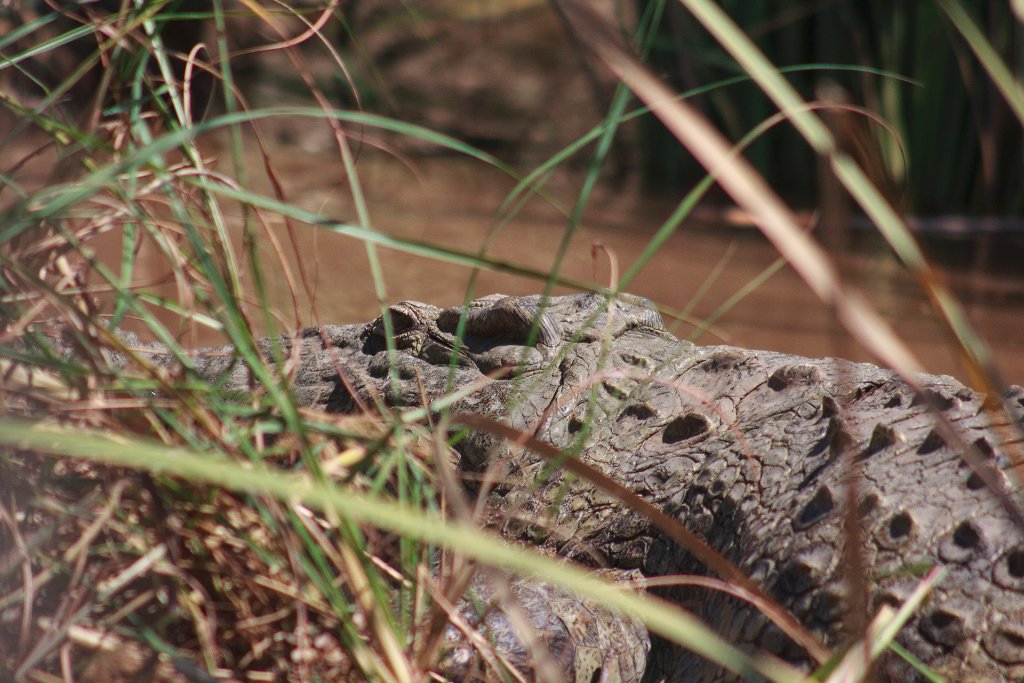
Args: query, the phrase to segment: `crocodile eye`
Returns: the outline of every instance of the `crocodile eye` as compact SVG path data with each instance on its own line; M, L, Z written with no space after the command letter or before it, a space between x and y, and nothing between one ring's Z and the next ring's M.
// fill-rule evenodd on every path
M422 351L426 338L426 331L437 314L437 309L430 305L408 301L396 304L388 308L388 318L390 319L391 335L395 348L417 355ZM374 353L382 351L387 345L387 329L384 323L384 317L380 316L368 327L370 349Z
M396 338L422 325L427 320L427 305L416 302L401 302L388 308L388 314L391 323L392 333ZM387 335L383 316L379 316L371 325L371 334L383 338Z
M515 344L525 344L531 336L537 345L550 346L560 340L561 332L558 322L550 314L542 313L537 305L522 298L514 297L506 297L490 301L482 306L478 305L472 306L465 312L466 317L465 330L466 336L490 340L499 340ZM464 309L460 308L452 308L444 311L438 316L438 327L452 334L456 331L459 318Z
M663 320L660 314L651 302L643 298L642 302L629 324L627 324L627 329L642 327L658 330L665 330L666 328Z
M627 294L618 294L611 305L616 313L623 321L622 331L640 328L648 328L658 330L666 330L664 322L655 305L648 298Z

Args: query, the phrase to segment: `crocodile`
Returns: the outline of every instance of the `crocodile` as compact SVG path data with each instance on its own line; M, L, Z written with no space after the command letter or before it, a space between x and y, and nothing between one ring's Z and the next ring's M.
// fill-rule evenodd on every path
M643 298L592 293L560 297L492 295L452 309L404 301L368 325L322 325L259 343L266 358L283 352L292 393L301 405L342 413L392 406L419 406L461 389L449 412L491 418L552 447L618 483L699 538L767 600L776 602L829 647L844 644L882 605L900 605L920 581L922 568L942 566L948 573L896 640L907 652L949 680L1024 680L1024 546L1016 480L1007 448L1020 448L1024 389L1012 386L1001 398L1010 411L987 410L985 397L948 376L917 375L910 384L891 371L870 364L681 342L667 331L657 311ZM593 482L552 466L548 456L494 435L494 430L476 429L457 445L465 472L486 473L489 523L505 536L583 563L656 577L709 574L700 552L682 548L649 518ZM571 653L562 658L568 676L577 680L728 680L728 671L656 638L634 637L609 660L577 633L563 636L591 657L586 667ZM812 669L812 656L759 610L722 591L690 586L658 589L700 617L731 643ZM228 346L191 354L198 374L240 391L252 390L254 378ZM572 598L544 599L526 603L541 614L533 623L572 622ZM905 659L889 653L874 672L877 680L914 680L921 675ZM160 346L134 343L132 352L164 365L175 362ZM614 625L614 617L598 616L592 623Z

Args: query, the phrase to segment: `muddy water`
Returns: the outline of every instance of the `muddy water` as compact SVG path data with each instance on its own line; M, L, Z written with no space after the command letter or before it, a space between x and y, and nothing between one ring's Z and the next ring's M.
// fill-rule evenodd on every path
M793 272L785 266L717 320L711 329L699 334L697 325L777 259L776 254L755 229L685 224L639 273L628 289L674 311L691 310L689 318L670 321L677 335L706 343L724 343L809 355L871 360ZM559 176L495 233L497 210L515 183L507 176L478 162L441 157L398 159L365 146L359 151L358 172L371 224L386 235L475 252L490 238L489 257L544 273L553 267L580 177ZM366 246L358 240L300 223L288 231L281 220L268 220L280 246L276 251L265 237L260 240L277 314L285 327L324 322L368 321L380 312ZM969 246L944 245L947 278L964 301L971 319L991 345L1004 374L1011 381L1024 384L1024 267L1015 254L991 248L989 258L964 258L956 252ZM567 247L560 272L565 277L603 285L610 281L613 259L622 273L634 262L672 208L668 202L643 197L631 188L606 183L600 187ZM877 243L860 237L860 246L837 255L851 282L861 289L931 371L965 378L965 372L925 297ZM329 218L356 224L359 218L340 164L327 139L317 137L276 147L271 161L289 202ZM384 247L378 249L386 301L417 299L444 306L461 302L473 278L472 269ZM476 275L474 293L539 293L545 283L522 275L483 271ZM255 154L248 172L262 192L270 191ZM139 279L159 278L167 268L149 256L149 271ZM164 287L163 294L173 297L188 293ZM570 293L571 288L555 287L555 293Z

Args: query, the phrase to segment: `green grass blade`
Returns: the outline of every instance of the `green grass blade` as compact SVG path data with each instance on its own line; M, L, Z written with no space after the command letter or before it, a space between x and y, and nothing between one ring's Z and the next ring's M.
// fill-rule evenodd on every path
M956 0L935 0L949 18L952 24L965 40L976 57L997 87L1022 125L1024 127L1024 85L1013 74L1003 61L979 27L971 18L961 3Z

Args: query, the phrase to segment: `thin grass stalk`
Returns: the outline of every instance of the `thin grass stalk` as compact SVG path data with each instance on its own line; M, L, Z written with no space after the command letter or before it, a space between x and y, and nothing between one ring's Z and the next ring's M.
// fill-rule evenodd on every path
M178 83L159 32L153 19L143 22L143 26L152 47L150 53L157 62L162 77L167 86L167 90L174 112L173 125L186 130L192 128L191 113L185 107L181 90L181 84ZM229 235L225 219L218 203L207 194L203 194L204 207L212 218L217 238L215 244L224 261L224 275L228 278L229 292L233 298L240 301L243 293L241 281L241 268ZM201 172L206 168L201 154L195 143L194 138L185 138L181 147L192 165ZM258 260L251 263L250 267L258 273Z
M602 122L557 152L517 182L497 211L497 215L501 218L500 227L504 226L516 213L514 208L525 202L524 196L540 191L546 179L550 177L554 168L603 135L606 125ZM913 85L919 85L914 81L892 71L854 65L808 63L790 66L779 69L783 74L817 70L861 73L895 80ZM681 100L693 98L719 89L751 81L748 75L738 75L693 88L676 95ZM620 123L625 123L650 113L650 107L644 106L624 114Z
M948 683L945 678L930 670L926 664L897 642L893 641L888 646L891 651L911 665L915 671L931 683Z
M1024 86L1018 78L1014 76L979 27L971 18L961 3L956 0L934 0L948 17L953 25L967 43L977 59L998 89L1023 127L1024 125Z
M288 526L301 541L304 552L299 559L301 573L308 577L317 590L338 617L344 641L362 670L371 677L378 676L384 680L394 682L394 678L380 654L368 645L349 617L354 608L341 588L338 579L342 575L352 582L352 577L344 572L345 566L344 561L334 553L329 553L329 544L311 534L314 525L304 524L296 505L287 507ZM354 548L361 553L363 549L358 528L347 520L335 520L342 539L342 548ZM277 524L277 515L263 514L268 521ZM380 593L376 582L369 582L375 594ZM260 505L260 498L255 498L256 505ZM355 595L357 601L363 596ZM385 599L378 604L387 604ZM353 587L358 593L359 587Z
M600 172L614 141L615 134L621 124L630 95L628 90L620 85L616 89L609 112L602 127L604 131L598 140L596 149L589 165L588 170L557 249L543 293L545 297L550 295L573 237L577 232L592 192L597 182Z
M630 96L630 90L620 83L616 87L607 116L600 126L602 132L597 140L597 146L589 165L588 170L558 247L551 269L551 276L546 283L543 293L545 297L550 295L573 236L577 232L590 197L599 177L600 171L610 152L618 129L626 120L626 109ZM655 28L664 8L665 0L657 0L645 12L636 31L641 53L645 55L655 36ZM556 7L564 21L567 16L556 1ZM571 32L575 28L569 21L566 25ZM533 329L531 335L536 333Z
M723 302L705 318L701 320L700 325L686 338L690 341L696 341L709 330L730 310L752 293L756 291L786 264L786 258L779 257L751 279Z
M54 38L28 48L15 57L11 58L5 57L0 62L0 71L32 57L45 53L57 47L62 46L89 35L93 33L93 26L84 25L64 32ZM0 37L0 50L12 44L54 22L60 15L55 12L51 12L22 25Z
M716 182L715 176L709 173L683 198L669 217L656 232L642 252L618 282L616 291L623 291L644 266L658 251ZM748 147L772 127L786 119L782 113L776 113L760 123L743 137L734 147L734 151L737 155Z
M346 575L352 586L356 600L370 619L372 628L378 639L383 655L390 664L389 673L397 683L412 683L413 675L403 649L398 641L394 627L382 606L387 604L386 600L382 601L379 592L373 590L371 581L363 565L362 558L358 557L349 544L343 544L340 549Z

